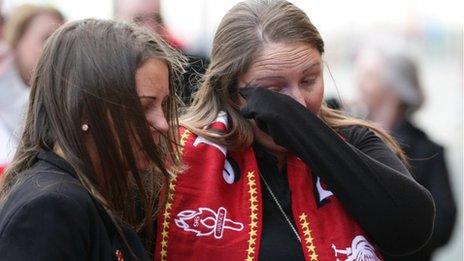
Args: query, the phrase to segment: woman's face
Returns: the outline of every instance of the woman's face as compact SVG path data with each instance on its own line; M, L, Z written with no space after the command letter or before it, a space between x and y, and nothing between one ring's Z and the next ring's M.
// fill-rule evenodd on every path
M14 48L20 75L27 84L29 82L32 72L37 63L42 51L45 42L49 37L63 22L59 17L50 13L43 13L34 17L30 23L30 24L17 44Z
M380 56L373 52L365 51L358 56L356 60L356 76L359 98L359 102L367 106L368 111L372 112L383 106L385 99L388 95L388 91L385 87L383 76L384 75L385 67Z
M164 115L163 106L164 101L170 96L169 85L169 71L168 67L164 61L157 59L151 58L142 65L136 72L136 90L143 108L147 122L151 126L153 136L156 144L159 144L160 136L162 134L164 135L168 133L169 125ZM146 169L148 166L148 161L139 148L135 152L138 159L138 169Z
M318 50L306 43L270 43L265 45L263 49L251 64L247 72L239 77L239 87L252 86L269 89L289 96L304 106L314 114L318 114L322 104L324 91L322 58ZM271 137L259 129L253 121L253 127L256 139L262 145L272 152L279 153L285 153L286 149L274 143Z

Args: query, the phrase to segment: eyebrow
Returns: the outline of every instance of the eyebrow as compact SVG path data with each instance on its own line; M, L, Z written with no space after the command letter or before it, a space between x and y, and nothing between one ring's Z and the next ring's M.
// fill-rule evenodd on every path
M321 65L321 64L322 63L319 62L315 63L309 66L305 69L302 71L304 73L314 68L315 67L317 67Z
M281 80L286 78L282 76L263 76L265 77L261 77L253 80L253 82L257 81L268 80Z

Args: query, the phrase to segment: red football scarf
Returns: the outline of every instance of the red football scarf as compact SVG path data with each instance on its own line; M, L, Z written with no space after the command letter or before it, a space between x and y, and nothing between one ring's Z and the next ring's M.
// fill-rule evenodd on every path
M170 182L166 207L158 219L158 227L155 260L258 260L262 225L262 190L257 162L252 147L240 153L227 150L223 147L195 135L181 127L182 158L187 169ZM306 260L381 260L380 255L361 228L346 211L332 192L328 191L318 177L312 175L310 168L294 155L287 158L287 174L291 192L293 217L299 234L302 240L301 244ZM221 112L218 118L211 127L224 130L227 125L227 116ZM231 163L226 159L226 155L232 158L239 167L240 173L234 173Z

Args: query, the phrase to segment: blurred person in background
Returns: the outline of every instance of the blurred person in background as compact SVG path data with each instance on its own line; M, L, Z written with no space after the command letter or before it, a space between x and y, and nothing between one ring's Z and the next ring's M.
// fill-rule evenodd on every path
M5 21L5 17L1 11L1 7L0 10L0 72L4 71L3 66L5 65L4 61L5 59L8 55L8 46L6 42L5 43L4 35ZM0 2L0 7L1 5L1 0Z
M447 168L444 155L444 148L429 139L427 135L413 123L412 118L414 114L424 102L424 96L417 66L412 58L399 48L377 43L361 49L356 59L357 81L359 96L358 105L366 109L367 118L390 132L398 141L409 160L411 173L418 182L430 191L434 199L436 208L436 216L433 233L429 242L417 253L403 257L392 257L386 256L387 260L411 260L424 261L431 260L434 251L448 242L451 236L455 222L456 212L456 207L452 192Z
M189 104L192 94L196 89L197 83L205 71L209 62L209 58L189 53L185 49L184 45L169 32L164 24L163 17L160 11L161 0L114 0L114 17L119 20L135 22L137 24L145 27L159 34L172 46L184 52L189 61L182 79L183 87L179 92L182 99L185 104Z
M64 23L64 17L57 9L45 6L26 4L16 8L8 15L4 29L4 38L7 45L7 49L4 53L0 68L0 125L2 125L7 137L7 143L0 143L0 149L6 158L0 159L0 162L7 162L12 156L10 152L15 148L18 140L17 135L21 128L25 111L25 107L28 101L29 91L29 84L32 72L41 54L43 46L48 38L60 25Z
M9 158L8 154L10 150L9 150L7 145L10 139L10 134L7 130L6 126L4 124L0 119L0 176L5 168ZM3 67L5 63L3 62L7 54L7 46L4 40L4 31L5 19L2 10L3 5L3 1L0 1L0 72L4 70Z
M6 53L7 47L7 46L4 39L4 33L5 21L5 17L3 13L3 0L0 0L0 71L2 71L2 62L4 59Z
M12 151L9 146L10 141L9 141L11 136L7 129L4 125L2 121L0 121L0 175L2 174L8 163L12 155L11 154Z

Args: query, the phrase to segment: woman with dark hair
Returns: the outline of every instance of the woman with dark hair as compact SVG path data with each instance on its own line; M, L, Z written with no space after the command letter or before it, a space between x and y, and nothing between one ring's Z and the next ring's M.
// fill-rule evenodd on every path
M211 62L192 104L181 118L182 159L186 170L170 181L168 200L158 224L155 260L299 260L382 260L382 251L397 255L414 251L425 244L431 233L434 217L434 206L430 194L414 180L401 160L404 156L398 146L388 134L366 122L352 118L330 109L323 104L323 61L324 43L319 33L303 11L285 0L249 0L235 5L223 18L214 37Z
M175 171L178 162L177 149L174 145L177 128L175 84L184 59L157 36L126 24L109 21L89 19L67 24L54 33L48 41L32 78L32 86L27 118L19 147L11 164L4 174L0 213L0 260L115 260L150 260L149 256L136 232L141 233L146 239L145 246L151 246L154 216L163 200L159 198L159 192L167 183L167 178Z

